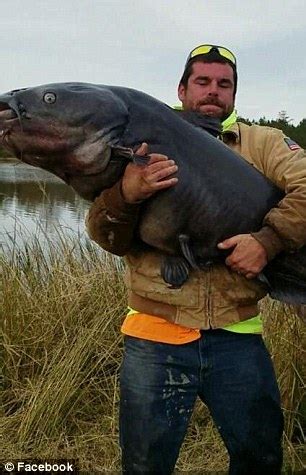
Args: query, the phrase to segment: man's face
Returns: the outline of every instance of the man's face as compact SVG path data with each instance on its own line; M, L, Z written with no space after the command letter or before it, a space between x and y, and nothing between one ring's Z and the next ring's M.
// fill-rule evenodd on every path
M186 89L181 83L178 89L178 96L182 103L184 110L194 110L210 116L217 117L224 121L230 115L234 108L234 75L232 67L226 63L212 63L194 62L192 68L192 73L189 78Z

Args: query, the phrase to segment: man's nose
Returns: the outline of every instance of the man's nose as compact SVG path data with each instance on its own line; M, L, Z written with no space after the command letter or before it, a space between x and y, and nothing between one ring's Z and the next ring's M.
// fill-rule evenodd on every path
M218 86L217 82L213 81L212 81L209 86L210 86L209 89L208 94L211 96L217 96L218 94Z

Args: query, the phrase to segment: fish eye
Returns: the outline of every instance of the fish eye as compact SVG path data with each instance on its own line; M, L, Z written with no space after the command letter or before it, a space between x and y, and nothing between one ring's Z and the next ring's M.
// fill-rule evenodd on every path
M44 94L43 98L44 102L46 102L48 104L52 104L56 102L56 96L55 94L51 92L48 92Z

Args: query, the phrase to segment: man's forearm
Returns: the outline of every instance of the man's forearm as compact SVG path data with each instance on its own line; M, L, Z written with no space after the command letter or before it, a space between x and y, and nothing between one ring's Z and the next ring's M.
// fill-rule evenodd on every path
M86 218L86 225L89 236L104 249L114 254L122 256L126 254L132 246L140 208L140 204L130 204L125 202L121 193L121 180L111 188L102 192L100 196L96 198L89 211Z
M265 226L259 231L250 234L265 248L267 255L268 261L272 260L277 254L286 249L286 246L284 242L273 229L269 226Z

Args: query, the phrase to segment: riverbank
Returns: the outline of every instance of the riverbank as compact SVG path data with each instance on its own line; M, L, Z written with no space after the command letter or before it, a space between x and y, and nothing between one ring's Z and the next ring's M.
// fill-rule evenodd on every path
M16 163L20 162L17 158L13 157L0 157L0 164L3 163Z
M81 246L77 240L65 239L50 241L47 255L37 242L21 250L15 246L10 253L0 257L0 311L3 324L4 344L3 362L4 370L3 411L0 420L3 459L78 459L81 471L120 471L120 452L118 442L118 375L122 352L121 322L126 310L126 294L122 276L123 265L120 259L102 251L90 242ZM284 438L285 466L302 471L303 441L301 405L303 382L302 363L304 327L291 309L266 298L263 307L266 341L271 351L279 382L286 421ZM180 457L177 468L182 471L226 471L227 453L205 406L198 402Z

